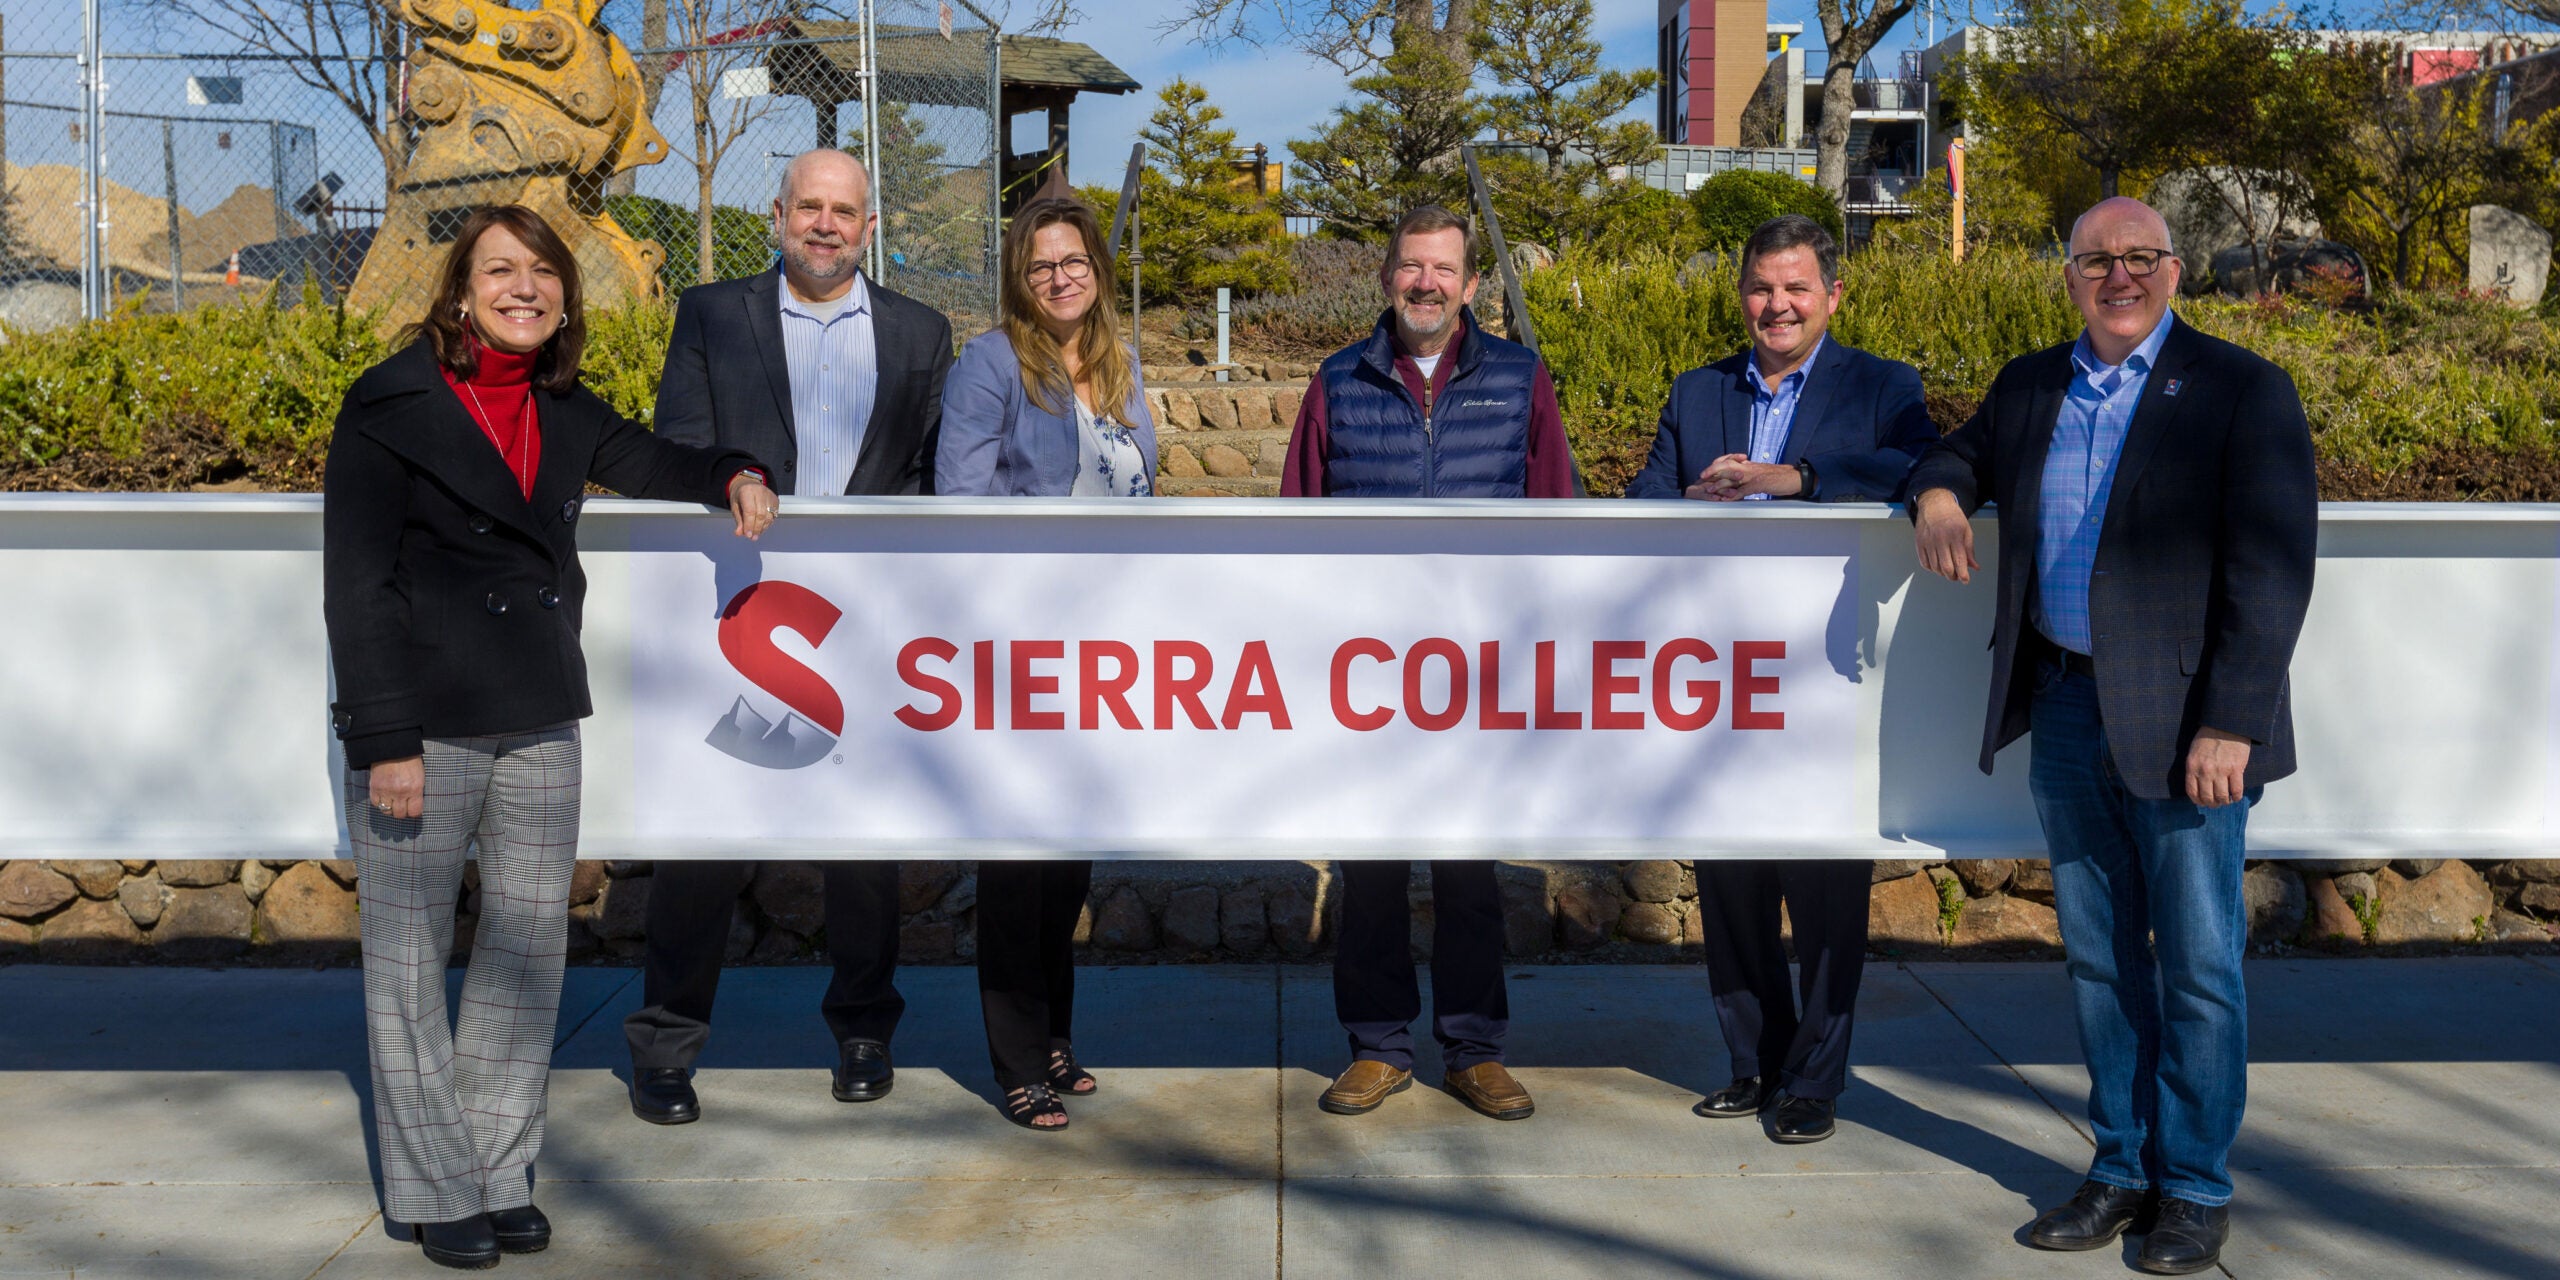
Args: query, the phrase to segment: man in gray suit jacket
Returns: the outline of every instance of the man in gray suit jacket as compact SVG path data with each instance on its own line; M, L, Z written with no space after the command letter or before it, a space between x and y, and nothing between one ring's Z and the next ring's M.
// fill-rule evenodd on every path
M876 224L867 172L845 152L821 148L789 163L773 211L783 262L758 276L691 287L680 298L656 407L657 434L683 443L741 448L767 463L776 493L819 496L931 493L943 381L954 359L948 318L863 277L858 262ZM689 1123L700 1115L690 1069L704 1044L737 899L758 868L754 862L660 862L647 909L644 1006L624 1023L633 1063L631 1103L638 1118L659 1124ZM905 1005L893 982L898 940L899 863L837 861L823 865L827 944L836 971L820 1009L839 1048L832 1091L840 1102L884 1097L894 1081L888 1043Z

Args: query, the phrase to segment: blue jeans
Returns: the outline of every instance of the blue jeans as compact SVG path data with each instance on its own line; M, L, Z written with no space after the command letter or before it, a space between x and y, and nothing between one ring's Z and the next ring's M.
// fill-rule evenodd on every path
M2255 800L2208 810L2183 799L2149 800L2130 793L2111 761L2094 681L2047 666L2039 672L2033 701L2030 785L2051 855L2055 899L2082 1046L2091 1081L2088 1111L2097 1147L2089 1179L2208 1205L2226 1205L2233 1193L2225 1161L2242 1122L2247 1080L2243 858L2247 809Z

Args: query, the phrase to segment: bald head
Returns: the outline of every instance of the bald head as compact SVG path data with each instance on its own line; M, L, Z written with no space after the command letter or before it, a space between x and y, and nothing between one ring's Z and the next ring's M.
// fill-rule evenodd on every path
M2133 232L2147 244L2174 252L2169 229L2162 215L2142 201L2130 197L2118 196L2104 199L2083 213L2074 223L2070 235L2070 251L2076 254L2093 248L2117 229Z
M797 193L811 185L834 187L850 181L862 194L862 202L867 205L870 185L869 174L859 159L847 152L834 148L821 148L800 153L785 164L777 194L777 201L786 209L792 204Z
M863 250L874 227L869 176L859 160L839 149L824 148L797 155L786 165L773 210L775 232L782 253L785 276L794 292L808 301L830 301L851 289Z

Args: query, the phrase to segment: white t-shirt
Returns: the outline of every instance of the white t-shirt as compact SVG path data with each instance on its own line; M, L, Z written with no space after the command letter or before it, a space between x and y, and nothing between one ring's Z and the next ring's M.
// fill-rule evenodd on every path
M1435 376L1436 368L1446 353L1445 352L1426 357L1416 355L1413 359L1426 385Z

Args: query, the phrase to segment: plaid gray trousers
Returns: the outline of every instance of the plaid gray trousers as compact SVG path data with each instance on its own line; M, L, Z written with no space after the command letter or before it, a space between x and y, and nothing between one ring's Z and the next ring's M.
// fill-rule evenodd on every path
M582 759L577 728L573 725L528 733L425 741L423 816L393 820L370 805L368 771L345 773L345 806L358 871L367 1035L386 1217L405 1223L441 1223L531 1203L531 1166L539 1150L565 954L566 914L579 828ZM457 1015L448 1023L444 985L467 846L475 845L480 874L478 923Z

